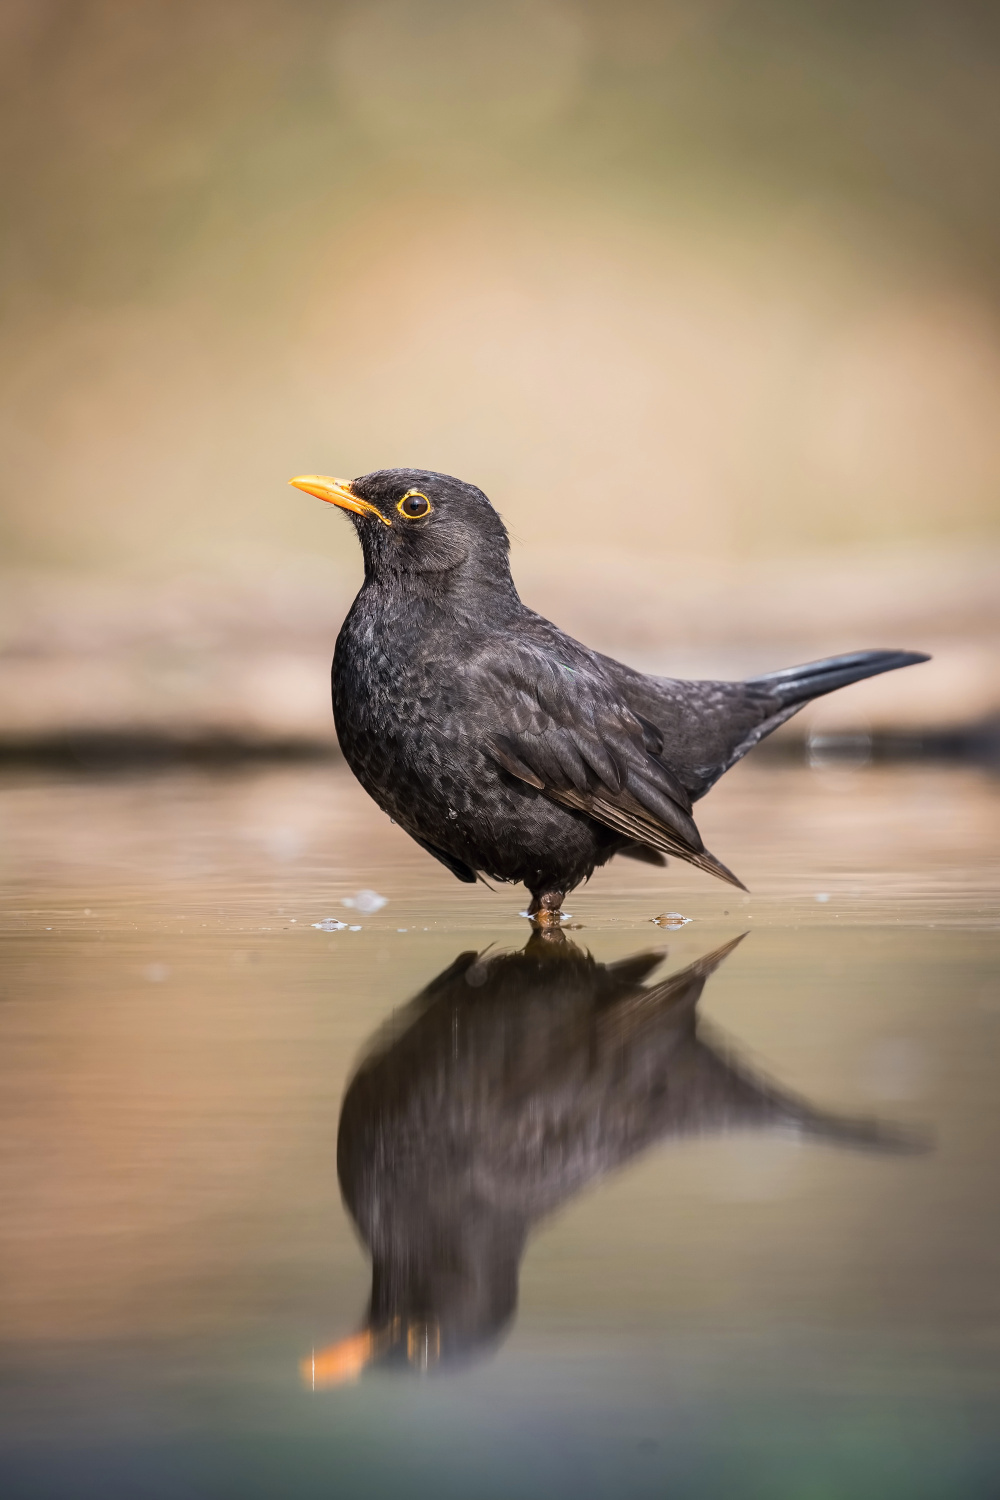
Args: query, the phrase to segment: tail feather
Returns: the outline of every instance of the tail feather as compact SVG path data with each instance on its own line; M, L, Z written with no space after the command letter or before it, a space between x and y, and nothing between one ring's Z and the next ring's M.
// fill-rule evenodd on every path
M837 656L760 675L743 682L691 681L645 676L623 669L622 694L629 706L662 732L663 756L694 801L704 795L720 776L763 739L813 699L863 679L930 660L924 653L898 650L867 650Z
M815 698L855 682L890 671L929 660L927 654L898 650L879 650L875 649L846 654L765 674L748 680L746 686L769 691L782 708L803 704Z

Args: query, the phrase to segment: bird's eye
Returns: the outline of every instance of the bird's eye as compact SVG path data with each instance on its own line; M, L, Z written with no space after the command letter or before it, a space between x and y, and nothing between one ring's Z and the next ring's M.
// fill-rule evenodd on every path
M421 518L431 513L432 507L427 496L421 492L413 490L404 495L397 505L397 509L402 516L411 519Z

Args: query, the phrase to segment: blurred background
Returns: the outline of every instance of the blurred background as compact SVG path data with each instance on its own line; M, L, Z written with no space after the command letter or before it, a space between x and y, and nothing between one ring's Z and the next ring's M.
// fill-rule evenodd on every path
M930 649L933 665L856 687L816 707L812 729L983 741L1000 708L1000 195L1000 11L981 0L613 0L3 0L2 27L4 197L0 614L0 753L15 757L332 750L327 673L334 637L362 573L345 518L285 485L304 470L349 476L396 464L448 471L481 485L508 520L522 597L585 639L651 671L730 677L865 645Z
M296 1500L405 1495L411 1500L763 1496L770 1500L993 1500L1000 1492L996 1161L1000 1155L1000 866L1000 5L973 0L0 0L0 435L0 1492L10 1500ZM888 1159L754 1136L678 1144L583 1192L533 1238L521 1274L521 1312L501 1356L448 1383L300 1389L300 1360L359 1327L372 1275L336 1190L335 1143L344 1085L396 1010L464 952L523 944L522 895L458 884L336 767L328 663L363 570L347 518L286 484L304 471L350 477L397 464L447 471L482 486L508 521L521 596L590 644L649 671L733 678L864 646L921 649L934 661L820 699L725 779L698 815L707 842L754 891L743 896L682 864L665 872L618 860L573 897L573 936L603 964L669 943L671 972L748 931L701 1003L723 1046L820 1108L874 1117L926 1138L924 1154ZM526 1181L565 1139L516 1088ZM617 1137L614 1111L588 1079L579 1106L596 1154ZM919 753L977 758L988 765L867 764ZM670 1100L675 1085L650 1053L647 1097ZM560 1049L537 1031L537 1078Z

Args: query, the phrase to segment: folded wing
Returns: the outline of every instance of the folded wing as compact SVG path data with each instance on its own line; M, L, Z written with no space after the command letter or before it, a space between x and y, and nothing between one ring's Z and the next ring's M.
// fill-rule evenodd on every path
M529 644L519 644L513 651L508 643L503 653L481 655L466 668L487 680L477 682L477 700L487 705L484 738L488 752L503 770L564 806L578 810L637 843L679 857L741 889L743 884L705 848L691 815L691 796L665 759L662 733L652 722L625 704L617 690L596 672L560 661L556 655Z

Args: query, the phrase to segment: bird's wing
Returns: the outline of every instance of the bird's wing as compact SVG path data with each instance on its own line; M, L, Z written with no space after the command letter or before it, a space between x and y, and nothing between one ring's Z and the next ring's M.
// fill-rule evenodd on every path
M706 850L690 813L691 797L661 755L663 743L659 729L626 705L614 687L595 670L559 660L558 655L527 642L505 642L502 648L480 653L466 666L477 677L477 699L487 705L486 750L505 771L563 805L582 812L636 842L679 857L742 889L741 882Z

